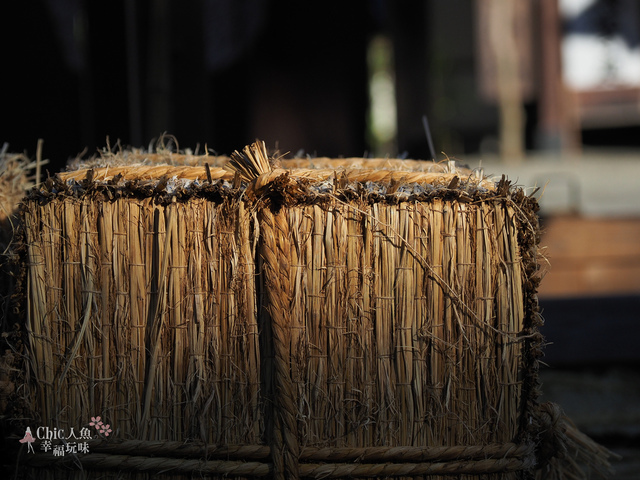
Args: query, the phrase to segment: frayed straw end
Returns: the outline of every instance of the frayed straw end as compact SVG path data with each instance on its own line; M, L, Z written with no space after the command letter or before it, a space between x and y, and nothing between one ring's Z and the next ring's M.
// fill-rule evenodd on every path
M245 146L241 152L236 150L232 154L228 165L231 170L238 173L241 179L250 183L263 174L271 171L272 167L268 155L264 141L256 140L253 144Z
M573 479L577 480L591 478L593 473L604 479L611 477L614 472L608 459L619 460L621 457L597 443L578 429L557 404L546 403L539 406L536 418L539 430L538 446L537 450L538 468L536 475L536 480L558 480Z

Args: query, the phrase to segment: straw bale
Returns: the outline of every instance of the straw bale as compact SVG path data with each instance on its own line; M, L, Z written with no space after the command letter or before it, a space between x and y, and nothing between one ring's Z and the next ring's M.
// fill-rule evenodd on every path
M503 178L498 183L448 163L441 173L438 166L380 170L380 164L346 165L342 160L315 168L269 157L261 143L235 153L221 171L208 166L104 166L60 174L32 192L24 204L23 230L27 284L25 301L32 414L39 423L69 429L100 413L115 429L112 442L91 441L91 453L73 459L97 475L127 471L144 476L161 473L274 478L380 476L479 479L529 478L535 467L564 469L539 447L543 432L571 429L561 415L550 416L537 402L537 370L542 340L539 334L536 202ZM71 462L40 454L21 460L33 467ZM550 439L573 448L568 434Z
M8 144L4 144L0 150L0 331L2 335L0 339L0 420L12 416L20 416L22 406L17 398L17 387L22 381L22 375L17 366L22 341L15 325L21 320L15 313L16 306L13 297L20 283L19 269L16 264L17 260L16 248L20 244L15 234L19 223L19 205L26 192L38 182L41 168L48 161L42 159L42 141L38 144L36 160L31 160L24 154L10 153Z
M41 159L42 143L38 147L38 154L37 159L33 161L23 154L8 153L9 144L5 144L0 150L0 225L0 246L3 261L8 253L13 239L14 226L17 222L17 209L26 192L39 182L40 168L49 161Z

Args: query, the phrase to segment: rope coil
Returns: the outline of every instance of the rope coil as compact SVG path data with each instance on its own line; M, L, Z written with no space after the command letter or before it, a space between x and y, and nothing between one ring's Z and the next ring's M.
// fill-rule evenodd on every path
M584 465L605 479L613 473L608 460L617 456L578 431L557 404L547 403L537 406L532 422L531 436L537 440L526 444L511 443L467 446L419 447L307 447L299 451L298 438L291 431L286 415L278 414L280 421L275 423L281 437L271 447L263 445L211 446L195 443L127 440L123 441L92 440L87 443L91 453L62 457L48 453L26 454L23 446L19 456L19 463L33 467L46 467L75 465L85 469L188 474L195 473L231 476L289 478L328 478L502 473L535 471L538 479L586 478L580 464ZM276 408L286 408L286 400Z
M504 473L529 470L534 466L533 445L505 445L437 447L307 448L300 455L301 464L296 462L297 478L324 478L393 476ZM39 453L35 455L24 455L19 461L33 467L50 467L76 464L85 469L126 471L135 472L195 473L237 476L260 477L279 474L276 463L256 460L268 460L274 453L269 447L252 445L220 448L189 445L178 442L155 442L125 441L116 443L106 442L88 442L92 453L81 455L61 457L48 453ZM194 454L213 451L213 459L178 457L174 455ZM230 455L231 460L217 460L226 453ZM237 460L235 455L246 455L246 461ZM416 463L416 458L430 459ZM324 463L303 463L304 460ZM156 456L157 452L168 456ZM289 477L293 472L286 472ZM280 455L276 453L274 459Z

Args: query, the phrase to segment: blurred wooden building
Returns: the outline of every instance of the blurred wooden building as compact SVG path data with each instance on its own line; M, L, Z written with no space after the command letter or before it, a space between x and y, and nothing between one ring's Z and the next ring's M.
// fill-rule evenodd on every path
M621 129L626 136L615 141L638 144L627 128L640 126L638 56L638 5L632 0L587 0L576 3L572 0L405 1L372 0L313 2L304 5L288 0L203 0L185 3L174 0L121 0L107 3L41 0L29 5L9 1L0 8L3 19L10 19L0 33L0 43L7 74L0 94L4 112L0 126L13 150L33 150L38 138L45 138L45 155L63 161L87 147L89 152L105 145L106 137L127 145L143 146L166 131L178 137L182 148L208 147L224 154L258 136L288 151L303 149L325 155L363 155L373 147L367 136L370 74L367 64L367 50L375 36L386 36L393 47L391 75L395 83L397 134L391 153L426 159L430 154L421 117L428 115L436 150L455 155L497 151L505 141L513 146L502 153L515 158L523 151L542 148L577 149L585 129L604 129L605 142ZM572 61L584 48L597 52L586 57L602 59L595 73L584 76L585 61ZM576 85L574 73L591 81Z

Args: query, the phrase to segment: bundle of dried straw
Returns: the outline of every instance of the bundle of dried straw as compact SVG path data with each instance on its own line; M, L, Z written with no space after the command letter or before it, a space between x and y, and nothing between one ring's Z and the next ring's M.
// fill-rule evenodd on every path
M537 400L537 361L541 345L536 290L538 282L536 201L503 179L495 184L476 172L445 165L379 160L352 165L325 160L276 165L260 142L233 154L228 165L99 167L60 174L32 192L24 207L23 230L27 284L24 295L33 422L67 430L86 424L98 413L115 428L108 441L91 440L89 453L59 459L43 452L20 458L30 467L77 464L97 474L131 472L248 477L272 475L277 479L306 477L457 476L462 479L526 478L537 469L565 469L544 446L543 430L567 450L583 448L559 434L573 427L556 414L552 429Z

